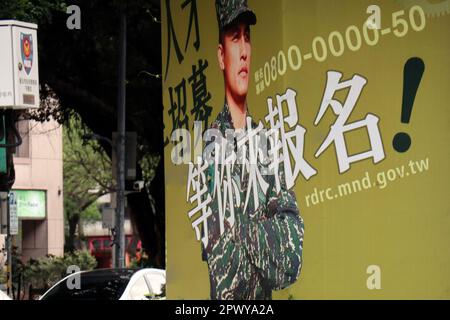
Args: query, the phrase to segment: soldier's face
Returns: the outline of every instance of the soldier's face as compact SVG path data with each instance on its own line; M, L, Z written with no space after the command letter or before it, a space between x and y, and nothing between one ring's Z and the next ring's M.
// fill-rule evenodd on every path
M218 56L220 68L224 71L225 87L226 93L231 95L236 102L241 102L246 99L248 88L250 71L251 53L250 30L248 24L241 22L234 25L225 31L223 38L223 44L219 44Z

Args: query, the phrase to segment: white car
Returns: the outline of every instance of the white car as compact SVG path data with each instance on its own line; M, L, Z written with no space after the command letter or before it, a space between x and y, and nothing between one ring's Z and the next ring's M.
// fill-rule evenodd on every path
M4 292L0 290L0 300L12 300L9 296L4 293L2 293Z
M61 280L40 297L40 300L158 300L165 299L165 288L166 279L165 270L149 268L144 269L101 269L89 271L84 271L73 273Z

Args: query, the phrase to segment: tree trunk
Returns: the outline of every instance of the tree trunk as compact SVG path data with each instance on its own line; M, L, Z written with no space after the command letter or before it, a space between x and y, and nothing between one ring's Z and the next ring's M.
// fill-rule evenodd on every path
M158 245L159 251L161 264L161 268L165 269L166 265L166 259L165 255L166 251L165 222L165 183L164 162L164 158L162 157L157 166L155 170L155 175L151 183L150 188L150 192L153 197L154 201L155 210L154 214L155 226L155 231L157 234Z
M78 224L80 220L80 213L75 213L77 214L73 214L68 218L69 232L68 238L66 246L68 252L72 252L71 253L75 251L75 235Z

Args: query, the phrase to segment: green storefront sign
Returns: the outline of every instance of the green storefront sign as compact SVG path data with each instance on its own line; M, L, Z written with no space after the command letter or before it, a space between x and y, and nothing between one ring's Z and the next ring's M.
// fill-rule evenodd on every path
M10 193L15 197L17 205L17 214L19 218L26 219L45 219L46 215L46 192L38 190L14 190Z

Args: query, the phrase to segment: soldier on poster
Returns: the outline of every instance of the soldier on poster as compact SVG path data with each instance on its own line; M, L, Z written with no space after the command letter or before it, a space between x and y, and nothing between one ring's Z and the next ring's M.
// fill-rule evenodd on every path
M210 207L212 211L207 220L207 245L203 244L203 259L207 262L210 281L210 299L272 299L272 290L282 289L292 284L298 279L302 264L302 254L304 227L303 220L300 215L294 192L287 189L283 169L280 165L278 176L266 175L261 180L261 173L268 167L259 162L255 165L235 164L226 175L226 179L220 179L219 169L225 169L216 163L209 164L207 169L208 193L211 197ZM251 51L250 26L256 25L256 15L247 5L247 0L216 0L216 10L219 28L218 61L224 77L225 99L223 108L210 128L219 130L225 138L227 130L243 130L248 132L257 126L250 116L247 101L251 60ZM276 179L281 185L276 186ZM217 196L222 193L222 197Z

